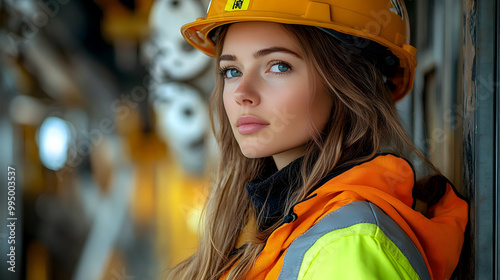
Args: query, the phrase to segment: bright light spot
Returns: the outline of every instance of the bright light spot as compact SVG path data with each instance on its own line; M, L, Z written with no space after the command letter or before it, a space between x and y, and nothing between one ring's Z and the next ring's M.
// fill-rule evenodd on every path
M62 119L55 117L47 117L42 124L39 130L38 135L39 154L42 164L49 169L54 170L58 170L62 168L66 162L68 154L68 148L70 137L70 130L67 123Z

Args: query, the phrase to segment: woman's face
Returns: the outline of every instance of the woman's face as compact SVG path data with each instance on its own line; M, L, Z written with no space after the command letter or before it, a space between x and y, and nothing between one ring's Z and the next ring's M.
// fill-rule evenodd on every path
M306 142L312 139L313 134L323 130L328 120L332 106L332 98L322 87L318 76L312 67L305 62L303 53L294 38L280 24L264 22L233 23L228 29L219 61L220 72L224 79L223 102L233 132L243 154L250 158L273 157L278 167L281 168L304 154Z

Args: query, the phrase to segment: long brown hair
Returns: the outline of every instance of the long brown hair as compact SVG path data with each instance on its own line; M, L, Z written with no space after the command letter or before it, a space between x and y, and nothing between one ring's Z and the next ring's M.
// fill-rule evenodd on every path
M315 135L308 145L303 161L299 191L289 194L286 210L305 197L309 190L334 168L365 161L374 157L377 153L388 152L402 153L403 149L412 151L424 161L430 164L417 150L407 136L399 122L391 92L382 74L373 63L339 42L333 37L314 27L291 25L283 25L285 29L297 40L307 62L321 79L323 87L332 95L334 101L330 119L324 131ZM243 279L250 269L265 244L265 239L280 222L264 230L259 230L259 223L264 213L257 213L247 195L245 184L260 174L267 159L249 159L242 154L234 137L224 109L222 95L224 83L222 78L218 76L210 101L212 127L219 145L219 160L214 184L205 210L204 219L205 224L198 251L192 256L171 270L168 279L218 279L225 272L232 267L227 279ZM237 240L244 227L251 218L258 220L252 232L253 241L235 251ZM217 40L216 60L221 54L227 25L222 30Z

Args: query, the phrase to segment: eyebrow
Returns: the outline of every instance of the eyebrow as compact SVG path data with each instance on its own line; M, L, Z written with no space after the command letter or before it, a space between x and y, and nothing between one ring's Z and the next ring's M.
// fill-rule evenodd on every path
M295 56L301 59L303 58L295 52L286 48L280 47L270 47L272 48L267 48L256 51L253 55L255 59L274 53L278 52L287 53ZM224 61L235 61L237 60L236 56L229 54L224 54L226 55L221 55L219 58L219 62Z

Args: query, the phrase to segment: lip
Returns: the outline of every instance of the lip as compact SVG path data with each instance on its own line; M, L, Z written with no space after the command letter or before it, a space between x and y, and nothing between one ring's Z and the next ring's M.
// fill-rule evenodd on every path
M251 134L256 132L260 130L269 125L269 123L259 118L254 116L246 115L247 116L242 116L237 119L236 125L238 128L238 132L241 134Z

